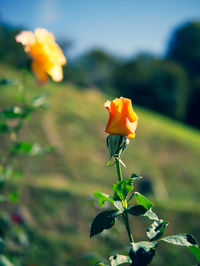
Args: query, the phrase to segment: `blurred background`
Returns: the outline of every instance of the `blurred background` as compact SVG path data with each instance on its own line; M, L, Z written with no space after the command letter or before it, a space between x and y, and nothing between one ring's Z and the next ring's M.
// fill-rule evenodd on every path
M90 223L99 210L92 194L95 189L107 193L112 193L110 188L115 179L114 169L107 169L108 153L106 149L104 130L108 115L103 105L105 100L121 96L131 98L136 111L139 116L139 124L136 137L131 144L124 158L127 167L123 175L128 176L133 172L143 175L145 179L136 185L138 190L151 198L156 205L156 210L160 217L167 220L169 225L165 235L187 232L192 234L200 241L200 175L200 129L200 4L199 0L151 1L143 0L75 1L53 0L17 1L13 0L7 1L0 0L0 78L17 78L22 81L24 68L30 72L27 90L33 96L40 92L48 94L51 107L48 111L39 115L35 114L34 119L22 133L22 137L31 140L54 145L56 151L46 156L32 160L22 156L15 164L24 171L23 177L10 179L10 186L18 189L21 195L21 201L6 208L22 217L26 235L25 248L10 243L7 252L23 265L94 265L94 261L101 256L107 258L115 252L124 252L123 248L128 242L123 226L119 222L111 231L89 240ZM43 86L38 87L30 69L30 62L21 45L16 43L15 35L22 30L33 30L38 27L44 27L54 34L69 62L64 68L64 81L58 85L50 81ZM161 243L152 265L191 265L196 263L189 251L180 247L174 248ZM0 98L1 108L14 102L15 88L11 85L0 88ZM146 240L143 230L150 223L139 218L133 220L133 234L138 241ZM6 138L0 134L0 148L6 146Z

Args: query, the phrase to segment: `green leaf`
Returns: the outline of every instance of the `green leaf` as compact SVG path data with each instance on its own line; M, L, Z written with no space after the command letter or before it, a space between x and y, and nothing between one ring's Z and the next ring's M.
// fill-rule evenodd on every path
M143 179L143 177L138 175L134 173L133 173L130 178L133 180L138 180Z
M5 132L9 132L9 128L6 123L0 123L0 132L7 133Z
M88 253L83 254L83 258L85 262L86 261L89 263L86 265L91 265L91 266L93 265L98 266L96 265L101 266L110 266L106 264L108 263L97 253L92 252L88 252Z
M148 211L153 205L153 203L148 199L144 196L138 192L135 192L134 194L135 200L136 200L138 204L144 206Z
M94 265L97 266L108 266L110 265L103 263L105 262L98 262Z
M4 195L0 195L0 203L4 203L7 202L7 201Z
M114 191L113 200L116 201L120 201L120 199L117 193L115 192Z
M14 266L14 264L10 262L10 261L6 256L2 255L0 257L0 266Z
M149 211L145 211L147 212L143 215L146 217L150 219L151 220L159 220L158 216L152 211L152 209L147 210Z
M90 237L91 237L102 232L104 229L108 229L112 227L113 226L115 222L115 218L121 214L121 212L116 210L109 210L111 211L106 211L102 212L95 217L93 221L91 226Z
M124 208L122 202L123 201L117 200L115 201L114 202L114 206L119 210L122 212L124 211Z
M109 259L111 264L111 266L116 266L124 264L130 263L132 262L129 256L119 255L113 255L115 256L111 256Z
M132 215L134 216L138 216L143 215L147 211L145 207L141 205L134 205L136 206L132 206L127 209L127 212Z
M112 189L115 191L121 200L125 200L127 196L133 189L132 180L129 178L125 179L121 180L123 181L119 181L113 185Z
M13 119L21 117L23 115L23 111L20 107L16 106L14 106L9 108L8 108L2 111L0 115L0 119Z
M2 254L4 250L4 242L2 238L0 238L0 254Z
M25 154L23 153L33 156L43 155L48 153L52 151L54 147L50 146L44 148L39 145L41 144L36 143L22 142L17 142L13 147L13 152L18 153Z
M38 108L43 108L45 109L49 106L48 105L46 102L47 95L46 94L42 94L40 95L39 95L32 99L31 103L33 107Z
M20 142L16 143L13 147L13 152L20 153L29 153L31 150L33 146L33 144L26 142Z
M197 244L196 241L192 235L186 234L177 234L179 235L174 235L162 238L161 240L167 242L171 244L182 246L186 246L187 247L192 246Z
M93 193L96 198L98 198L99 201L98 201L101 208L104 204L106 200L107 201L108 201L112 203L113 204L114 204L114 200L108 195L97 191L93 191L95 192Z
M15 203L19 202L20 196L20 195L19 191L13 191L15 192L10 192L7 197L9 198L7 199L11 202Z
M17 79L5 78L6 79L1 79L0 81L0 85L15 85L15 86L19 84L18 80Z
M195 246L190 246L189 248L192 253L200 263L200 248L199 247L194 245Z
M153 222L147 230L147 236L151 242L152 241L159 239L163 234L168 224L166 221L162 220L157 220Z
M152 242L143 241L141 242L135 243L131 243L132 248L131 249L129 254L132 261L132 262L131 266L138 266L143 265L145 266L150 263L153 258L155 254L155 248L157 244L158 243L154 241Z

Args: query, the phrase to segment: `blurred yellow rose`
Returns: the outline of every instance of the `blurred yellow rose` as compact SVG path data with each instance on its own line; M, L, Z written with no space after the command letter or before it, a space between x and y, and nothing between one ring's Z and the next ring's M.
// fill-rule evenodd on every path
M30 31L23 31L16 36L16 41L22 44L24 47L25 52L29 54L33 60L31 66L33 71L40 82L44 82L48 79L47 73L54 81L58 82L62 80L63 78L62 66L66 64L66 59L60 47L58 46L52 33L50 33L45 29L37 28L34 33Z
M112 101L108 101L105 103L105 107L109 112L109 118L105 131L106 132L112 135L122 135L127 137L128 138L134 138L135 136L135 131L137 127L138 119L137 114L133 111L132 107L131 100L127 98L119 97L121 98L117 98L111 102Z

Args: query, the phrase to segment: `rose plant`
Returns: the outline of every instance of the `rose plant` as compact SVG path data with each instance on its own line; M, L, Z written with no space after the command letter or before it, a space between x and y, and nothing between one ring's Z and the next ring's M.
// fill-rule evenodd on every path
M13 163L16 158L23 154L33 156L43 155L53 150L52 146L43 147L38 143L32 143L26 140L22 140L21 136L21 132L36 111L47 108L46 98L45 94L36 95L35 97L30 97L27 93L29 77L27 78L28 73L24 70L24 83L22 83L18 80L4 79L0 81L0 85L9 88L7 85L14 86L17 95L15 105L5 107L0 110L0 134L6 136L8 140L8 147L0 152L0 204L5 204L14 202L16 203L19 199L19 194L15 191L8 191L6 186L9 179L15 176L17 172ZM27 31L23 31L16 36L16 41L23 44L26 53L31 57L32 61L31 67L40 84L47 81L47 74L56 82L61 81L63 77L62 70L62 66L67 62L60 47L56 43L53 34L48 32L46 29L36 29L34 33ZM24 234L21 238L15 235L12 239L23 239L22 246L28 244L28 240L25 235L22 224L24 224L23 218L17 213L6 213L2 211L0 213L0 265L10 266L15 264L12 258L8 257L6 252L8 239L12 235L12 231L16 234ZM13 229L17 226L17 230Z
M134 173L128 178L123 178L122 174L121 165L124 165L121 159L123 154L129 143L129 139L134 138L138 120L136 113L132 110L131 100L126 98L121 97L114 100L112 102L108 101L105 103L105 107L109 112L109 119L105 130L109 135L106 141L110 157L108 164L108 166L116 166L118 181L112 185L112 189L114 192L112 196L106 194L98 191L94 191L94 195L98 200L100 207L102 207L107 200L114 208L99 213L94 219L91 224L90 237L92 237L100 233L113 227L116 220L121 218L125 226L130 244L130 249L128 254L121 255L117 254L109 258L110 264L102 262L99 262L95 265L108 265L115 266L125 264L133 266L144 266L149 264L155 255L156 249L160 241L163 241L170 244L188 247L195 257L200 261L200 249L192 235L188 234L181 234L162 237L169 222L159 218L157 214L151 209L154 205L148 198L136 191L134 191L134 181L142 179L139 175ZM148 241L135 242L133 237L131 228L129 222L129 218L132 217L142 216L153 222L146 231L146 234ZM134 204L132 203L134 199Z

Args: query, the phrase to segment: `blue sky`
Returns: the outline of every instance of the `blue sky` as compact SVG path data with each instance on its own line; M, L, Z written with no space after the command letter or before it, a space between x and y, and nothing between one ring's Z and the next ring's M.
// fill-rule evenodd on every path
M33 31L37 27L43 27L53 32L57 39L69 39L75 42L71 53L75 55L93 47L101 47L121 56L130 56L136 54L141 51L148 51L160 55L164 54L171 34L176 27L190 20L200 20L200 0L175 0L171 1L161 0L0 0L0 18L5 22L24 27Z

